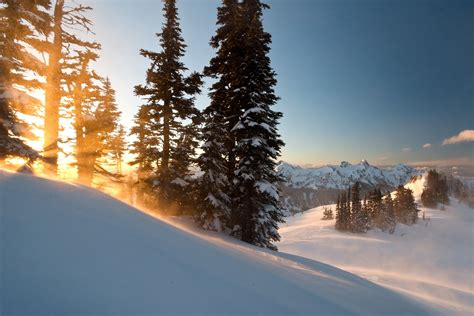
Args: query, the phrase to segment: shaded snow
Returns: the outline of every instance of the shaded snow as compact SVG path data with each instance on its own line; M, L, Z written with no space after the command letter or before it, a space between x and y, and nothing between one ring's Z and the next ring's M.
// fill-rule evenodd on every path
M92 189L23 175L12 174L0 171L0 315L11 315L117 314L214 315L230 314L239 315L379 315L389 313L395 314L426 315L426 307L390 290L381 287L356 276L325 264L291 255L263 250L235 241L225 240L220 234L186 232L154 218Z

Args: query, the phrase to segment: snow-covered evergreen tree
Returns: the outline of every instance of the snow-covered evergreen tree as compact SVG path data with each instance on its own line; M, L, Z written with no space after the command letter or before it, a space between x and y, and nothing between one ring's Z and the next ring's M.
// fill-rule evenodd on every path
M221 5L218 9L217 22L218 28L210 43L213 48L217 50L216 56L211 59L209 66L205 67L203 74L217 80L211 87L209 95L211 99L211 103L203 112L204 123L201 135L202 144L201 148L202 152L198 160L199 167L203 174L200 180L199 187L200 202L197 216L203 228L213 230L221 230L224 226L229 225L231 204L231 182L234 176L235 164L235 137L232 129L239 119L240 107L236 95L239 91L237 84L240 80L240 67L243 62L242 34L245 26L242 22L242 10L237 0L223 0Z
M226 149L225 144L227 132L223 123L223 117L219 110L213 108L218 107L219 103L213 100L210 106L205 109L203 115L205 123L202 129L202 139L203 143L201 147L202 153L198 159L198 164L201 171L203 173L199 180L198 197L199 195L197 219L204 229L220 231L227 225L230 217L230 198L227 193L230 187L227 176L227 163L225 153Z
M283 222L282 208L279 201L279 191L276 184L282 180L275 171L277 158L283 145L277 130L278 121L282 114L271 109L278 99L274 92L274 87L276 83L275 74L271 67L268 55L270 49L271 35L264 31L262 20L263 10L268 7L258 0L244 0L241 5L243 18L242 22L246 27L245 35L242 39L245 54L243 63L240 68L239 104L242 112L237 123L232 130L235 136L236 143L234 152L237 163L233 183L235 190L233 214L235 233L240 236L243 241L262 247L276 249L272 242L280 240L278 232L278 223Z

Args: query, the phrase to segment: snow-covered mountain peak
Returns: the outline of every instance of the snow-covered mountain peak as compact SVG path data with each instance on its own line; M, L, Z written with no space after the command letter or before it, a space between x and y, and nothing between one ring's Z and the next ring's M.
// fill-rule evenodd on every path
M304 168L295 166L285 162L280 163L278 170L279 174L286 179L286 185L295 188L304 188L319 189L323 188L344 189L358 181L369 186L379 186L394 187L405 184L412 176L419 174L418 170L403 164L399 164L388 168L381 168L370 165L367 160L363 160L355 165L343 160L340 165L330 165L314 168Z
M350 163L346 161L342 161L340 164L341 169L342 168L345 168L349 166L351 166L351 165Z

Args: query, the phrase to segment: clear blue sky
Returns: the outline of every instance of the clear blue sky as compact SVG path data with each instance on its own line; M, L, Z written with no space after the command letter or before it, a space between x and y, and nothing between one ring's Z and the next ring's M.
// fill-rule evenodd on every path
M282 155L282 160L303 164L339 163L342 159L354 162L365 159L374 164L389 164L403 162L436 161L473 162L474 146L472 141L442 146L443 140L466 130L474 130L474 1L366 0L266 0L272 9L265 11L265 28L273 35L272 64L278 75L277 93L282 98L277 107L284 115L279 128L286 145ZM161 2L157 0L87 0L94 10L91 16L95 26L97 40L102 43L103 49L97 68L102 75L108 75L117 91L117 98L124 115L123 120L128 127L141 101L133 95L133 86L143 82L149 62L137 53L140 48L160 50L155 33L160 31L162 20ZM177 0L184 38L188 46L184 61L191 70L201 71L214 53L208 43L215 30L216 12L220 0ZM196 102L201 109L208 104L207 93L206 89Z

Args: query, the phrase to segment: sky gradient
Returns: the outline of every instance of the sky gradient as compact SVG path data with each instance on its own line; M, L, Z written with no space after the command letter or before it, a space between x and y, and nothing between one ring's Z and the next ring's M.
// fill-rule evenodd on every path
M276 108L284 114L280 127L282 137L286 144L281 159L292 163L316 165L366 159L372 164L383 165L396 163L433 162L442 161L465 164L473 163L474 143L468 132L461 142L449 142L442 146L443 141L466 130L474 130L474 2L468 1L372 0L266 0L272 9L265 11L264 20L266 29L273 37L271 56L273 66L278 75L277 93L281 98ZM162 5L159 0L90 0L84 2L95 8L90 16L95 25L96 38L102 45L101 59L96 64L99 73L109 76L115 89L125 125L129 127L141 100L133 95L133 86L144 82L148 61L137 53L142 48L159 51L158 40L154 33L161 31ZM215 53L208 44L215 30L216 12L220 0L177 0L183 36L188 46L184 61L190 70L201 71ZM208 103L206 86L197 100L198 108L204 108Z

